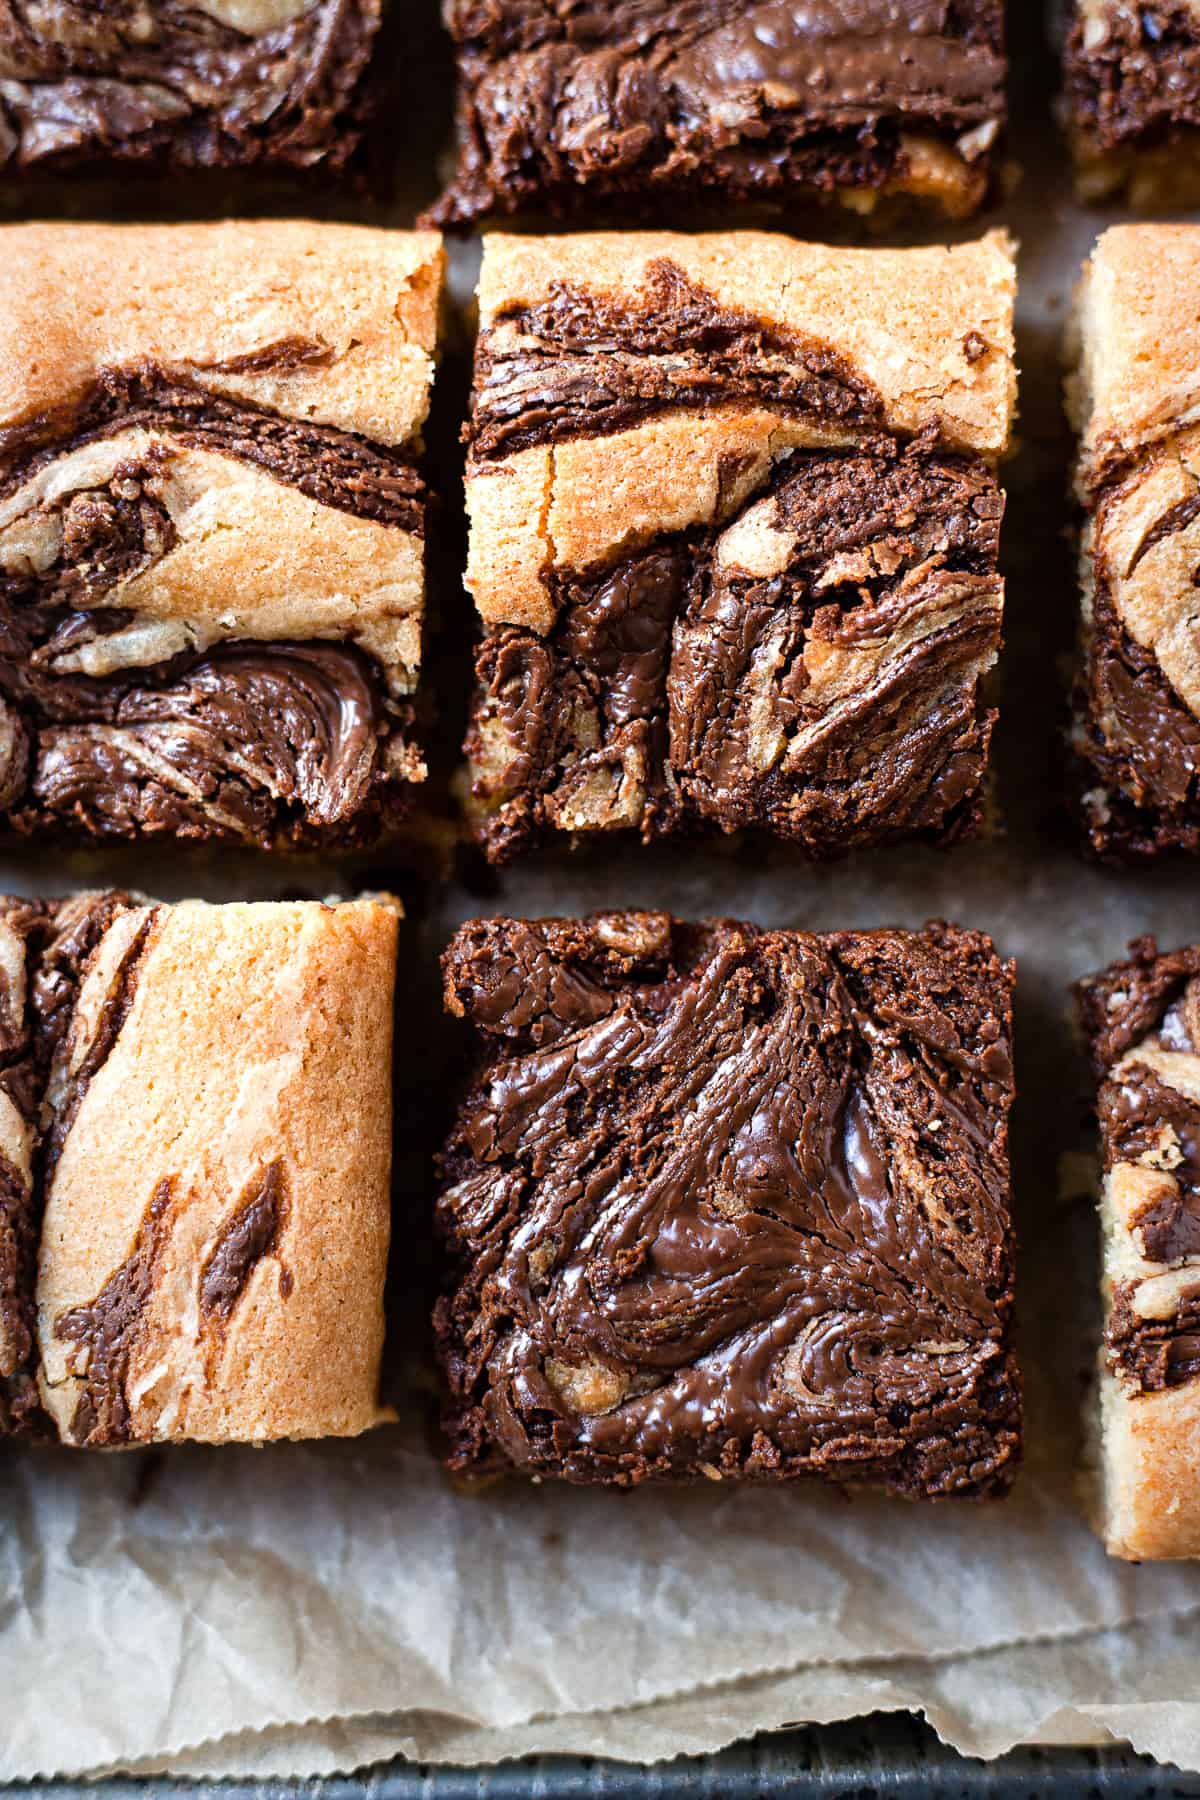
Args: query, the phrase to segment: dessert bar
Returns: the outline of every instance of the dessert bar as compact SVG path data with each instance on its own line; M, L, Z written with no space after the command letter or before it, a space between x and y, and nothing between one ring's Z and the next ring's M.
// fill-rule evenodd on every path
M635 830L646 840L681 831L765 828L819 857L912 836L947 844L977 829L993 717L981 685L1001 646L1003 586L996 565L1003 501L994 466L1008 442L1014 399L1012 250L1002 233L953 249L835 250L759 233L486 239L466 482L471 529L468 580L484 624L468 745L474 829L492 860L503 861L548 835Z
M878 1485L912 1497L996 1494L1010 1483L1020 1451L1020 1389L1009 1336L1013 1278L1006 1123L1013 1091L1010 1055L1012 970L982 935L939 924L918 932L766 932L725 919L688 926L660 913L619 912L578 920L477 920L462 927L443 958L447 1007L470 1025L478 1057L443 1155L438 1218L449 1274L434 1322L446 1384L450 1467L467 1476L502 1470L624 1486L655 1479L789 1479L807 1476Z
M443 253L437 236L326 225L242 223L171 226L31 225L0 230L0 830L98 840L166 836L270 846L350 847L391 832L425 771L414 728L423 616L425 487L417 466L432 377Z
M1195 623L1200 544L1200 336L1196 329L1196 291L1200 276L1200 228L1132 225L1105 232L1087 265L1077 300L1068 398L1081 439L1076 488L1085 515L1081 541L1082 625L1073 737L1077 785L1088 843L1099 856L1116 861L1149 859L1169 851L1200 851L1200 646Z
M550 0L449 0L444 13L458 53L458 171L433 218L451 226L531 208L558 213L677 211L684 202L793 204L834 199L862 214L895 197L931 203L958 218L975 211L988 191L1005 117L1005 44L1002 0L951 0L898 6L894 0L823 0L800 7L762 0L618 0L606 6L562 5Z
M1063 56L1065 121L1074 157L1080 198L1092 201L1123 199L1139 209L1195 206L1200 200L1200 0L1068 0Z
M157 905L116 891L42 902L7 899L0 906L0 1152L0 1422L92 1448L180 1439L223 1442L356 1434L376 1422L390 1210L392 1021L398 914L388 903Z
M1099 1526L1110 1554L1134 1560L1200 1556L1200 946L1160 955L1153 938L1133 943L1130 957L1080 985L1081 1012L1099 1088L1098 1106L1103 1162L1102 1185L1104 1341L1099 1378L1096 1500Z
M111 160L212 169L266 165L300 171L343 168L359 143L366 116L368 74L382 0L154 0L105 0L103 5L54 0L54 4L5 4L0 22L0 170L18 178L38 169L58 170Z

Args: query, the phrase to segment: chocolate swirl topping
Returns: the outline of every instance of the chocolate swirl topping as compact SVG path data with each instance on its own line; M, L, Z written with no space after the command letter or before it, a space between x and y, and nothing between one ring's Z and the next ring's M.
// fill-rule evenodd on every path
M1133 942L1130 958L1081 985L1078 994L1081 1018L1100 1082L1097 1105L1106 1175L1117 1169L1144 1171L1151 1177L1146 1197L1123 1223L1143 1261L1167 1271L1179 1271L1179 1290L1163 1317L1139 1301L1139 1291L1153 1283L1156 1275L1116 1283L1105 1327L1108 1366L1138 1393L1181 1385L1200 1373L1200 1260L1191 1286L1186 1271L1200 1255L1200 1109L1190 1080L1174 1076L1174 1057L1193 1071L1200 1069L1200 946L1160 955L1153 937Z
M21 704L33 689L45 717L22 789L9 802L9 825L16 833L76 832L82 827L96 840L156 835L237 841L269 848L280 840L291 844L370 841L399 819L405 801L389 774L389 734L402 728L408 713L386 695L369 659L347 645L231 642L200 656L179 658L167 666L94 681L79 676L32 683L22 664L0 657L0 689Z
M393 830L407 810L408 784L423 777L411 703L392 692L374 658L341 643L230 641L144 665L137 614L109 600L121 584L153 569L176 547L178 532L168 505L176 453L196 448L256 466L314 501L418 538L423 533L425 485L409 461L352 435L224 400L151 364L104 371L78 405L12 429L0 443L0 502L76 452L131 433L153 433L149 446L117 462L105 477L31 509L28 554L7 551L0 579L0 803L9 831L112 838L161 834L272 845L365 842ZM270 348L272 366L321 356L320 345L289 343ZM125 668L119 653L106 663L104 642L125 631L134 643Z
M911 127L950 143L977 125L997 126L1004 116L1003 15L995 0L821 0L800 7L782 0L678 0L666 5L640 0L552 5L545 0L454 0L447 17L460 50L458 178L430 217L439 224L465 224L488 213L538 204L562 212L596 199L723 191L735 197L769 197L795 188L882 187L902 160L901 128Z
M983 462L941 454L922 439L902 452L886 441L870 453L798 452L777 461L768 489L712 534L666 539L593 575L556 577L556 623L546 638L513 626L490 631L477 656L478 689L468 743L481 838L491 859L505 861L553 829L632 827L646 839L682 829L768 828L820 856L919 833L949 843L976 828L993 715L981 704L979 680L999 648L1001 619L996 560L1003 500Z
M621 913L577 921L478 921L463 927L444 958L447 1004L476 1028L480 1060L443 1156L438 1221L447 1246L451 1279L434 1321L447 1382L451 1466L466 1472L499 1466L617 1484L709 1474L780 1479L818 1473L924 1495L995 1492L1009 1482L1018 1450L1020 1398L1007 1342L1012 1277L1007 1205L1009 978L985 939L939 925L917 935L766 933L724 920L690 928L659 914Z
M0 979L0 1093L11 1108L6 1130L15 1123L24 1134L29 1158L21 1168L10 1154L0 1155L0 1432L41 1432L43 1428L36 1385L35 1290L37 1247L47 1179L70 1126L70 1094L80 1094L89 1076L116 1038L118 1009L102 1008L90 1070L81 1070L66 1093L66 1104L49 1134L42 1135L43 1104L56 1067L61 1064L78 989L92 955L114 918L132 903L126 894L110 891L53 903L0 897L0 931L5 941L4 969Z
M1148 860L1172 852L1200 853L1200 722L1169 680L1153 650L1137 643L1120 616L1114 595L1118 575L1103 552L1104 492L1096 500L1097 531L1090 619L1086 629L1082 664L1075 684L1073 745L1078 762L1077 777L1091 848L1102 859L1118 863ZM1187 529L1197 516L1190 506L1173 508L1149 528L1125 576L1131 575L1156 543ZM1105 492L1116 492L1130 471L1120 468L1113 473Z
M44 467L87 444L142 427L183 446L212 451L255 465L319 503L416 534L423 531L425 490L421 477L405 456L335 428L289 418L209 392L199 377L192 381L148 361L99 371L92 388L71 405L0 431L0 499L18 490ZM256 353L255 367L285 368L323 358L322 345L289 341ZM237 374L248 368L244 358L237 365L225 364L211 372Z
M55 1336L72 1347L67 1360L70 1373L82 1381L67 1435L72 1444L93 1448L118 1446L132 1441L130 1374L140 1344L179 1204L187 1196L178 1178L166 1177L153 1190L130 1250L90 1303L65 1310L55 1322ZM276 1252L286 1213L286 1194L282 1164L273 1163L255 1174L223 1223L199 1273L198 1300L200 1329L207 1340L207 1357L214 1361L223 1346L225 1331L260 1261ZM290 1293L290 1275L281 1269L281 1289Z
M364 79L380 17L380 0L307 0L258 33L239 30L204 0L159 0L151 7L124 0L85 4L80 0L5 0L0 7L0 162L20 170L67 165L99 156L209 168L260 162L300 169L343 166L357 145L366 116Z
M623 430L657 411L705 407L725 401L768 406L788 415L876 434L884 428L882 399L847 361L823 343L782 329L721 302L667 258L649 265L644 286L635 296L609 297L566 282L554 282L546 302L502 315L479 336L471 419L465 434L475 460L489 460L535 445Z

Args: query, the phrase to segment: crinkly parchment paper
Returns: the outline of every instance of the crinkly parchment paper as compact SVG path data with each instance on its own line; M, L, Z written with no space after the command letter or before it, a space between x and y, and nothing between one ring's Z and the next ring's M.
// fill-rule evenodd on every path
M1104 218L1074 208L1049 120L1048 67L1034 45L1034 0L1021 0L1013 97L1024 186L1004 212L1022 241L1020 450L1007 470L1009 625L997 758L1007 834L983 849L867 857L823 871L760 849L546 856L475 889L426 883L379 863L354 871L233 856L9 857L0 881L29 892L114 880L169 897L326 893L391 882L408 904L400 1018L399 1164L391 1312L399 1424L355 1444L93 1455L0 1450L0 1693L6 1697L0 1779L121 1769L293 1775L347 1769L397 1753L467 1762L547 1749L653 1759L713 1748L761 1728L888 1708L917 1708L959 1748L989 1756L1020 1740L1092 1741L1113 1732L1158 1755L1200 1768L1200 1567L1127 1567L1105 1559L1078 1511L1079 1413L1092 1355L1095 1236L1077 1151L1088 1144L1085 1079L1071 1042L1065 987L1147 929L1170 945L1200 936L1195 869L1122 877L1083 866L1056 807L1063 664L1076 607L1064 501L1068 447L1058 403L1057 345L1073 275ZM768 925L831 927L954 918L988 929L1020 965L1014 1149L1021 1337L1028 1392L1028 1463L1010 1502L930 1508L814 1488L752 1492L718 1488L623 1495L511 1483L472 1497L455 1492L438 1469L431 1435L432 1383L420 1349L430 1281L430 1147L446 1111L456 1031L438 1018L435 958L456 923L475 912L573 910L623 904L742 914ZM392 113L407 200L381 217L404 225L431 191L449 112L448 69L433 0L396 0L404 90ZM458 312L431 435L444 508L441 621L433 659L446 694L443 749L459 730L470 614L452 576L461 550L454 502L467 323ZM172 216L179 195L76 188L26 209ZM308 197L261 196L229 183L215 211L306 210ZM474 253L456 255L456 294L469 294Z

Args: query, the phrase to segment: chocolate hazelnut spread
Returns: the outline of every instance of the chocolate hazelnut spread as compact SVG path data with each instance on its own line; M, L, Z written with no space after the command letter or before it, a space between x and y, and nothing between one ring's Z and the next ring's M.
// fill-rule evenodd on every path
M1019 1389L1007 1339L1012 1273L1007 1201L1006 1117L1010 1096L1008 973L984 939L943 926L919 934L763 932L725 920L689 927L659 914L620 913L579 920L479 920L462 928L444 957L447 1005L475 1028L480 1058L443 1156L439 1224L448 1249L449 1283L434 1320L447 1384L451 1467L467 1473L498 1467L618 1484L704 1475L774 1479L817 1474L928 1496L999 1491L1010 1480L1019 1448Z
M102 156L203 168L262 162L299 169L342 166L356 147L365 118L365 76L380 18L379 0L306 0L261 32L241 31L204 0L163 0L149 7L126 0L44 0L35 8L23 0L0 2L0 163L17 170L68 165Z
M767 490L714 532L669 538L592 575L555 575L556 624L545 638L511 625L489 631L477 656L478 687L467 748L474 774L479 836L493 860L505 861L551 830L587 826L637 828L646 839L678 830L765 827L821 856L917 833L948 843L976 828L993 715L980 703L979 680L999 648L1001 620L995 567L1003 502L994 478L980 460L945 455L923 440L902 451L885 440L870 452L798 452L778 459ZM751 512L766 532L778 565L768 574L746 572L738 565L737 533Z
M404 456L338 429L282 416L208 391L198 378L191 383L153 363L143 362L100 371L92 388L75 403L0 432L0 498L17 491L42 468L86 444L140 428L162 434L167 441L157 454L167 457L170 443L214 451L264 468L276 479L298 489L316 502L419 534L422 530L426 489L417 471ZM286 369L324 354L320 345L298 346L294 340L255 353L254 369ZM216 366L211 373L242 373L250 364L244 359Z
M72 1346L67 1368L83 1380L67 1435L72 1444L92 1448L117 1446L132 1441L130 1370L146 1321L181 1190L176 1178L167 1176L155 1186L130 1251L90 1304L69 1309L56 1318L54 1336ZM257 1173L226 1220L201 1269L199 1291L200 1329L220 1342L257 1265L275 1249L284 1218L286 1198L282 1164L271 1163Z
M394 830L407 809L408 784L422 773L411 703L392 692L374 658L349 643L232 641L158 662L89 675L88 658L137 620L106 599L118 585L152 569L176 547L177 529L165 503L176 453L197 448L256 465L317 503L420 537L426 496L421 478L405 458L349 434L222 399L149 363L105 371L78 404L11 430L0 444L0 499L18 494L40 474L81 448L136 433L154 434L148 449L119 461L105 479L36 507L37 522L56 537L36 558L10 558L0 580L0 801L10 833L117 838L162 834L257 844L362 843ZM271 367L321 355L320 347L292 341L270 349Z
M284 1165L275 1161L262 1170L248 1185L247 1192L224 1225L201 1270L199 1302L202 1315L223 1325L230 1319L258 1263L275 1248L283 1226L286 1206Z
M1198 509L1190 503L1172 508L1150 527L1126 571L1111 569L1102 543L1107 495L1102 491L1095 503L1094 589L1085 637L1083 664L1074 690L1079 787L1102 796L1102 804L1084 802L1091 846L1100 857L1120 863L1153 857L1165 851L1200 851L1200 722L1169 681L1152 649L1137 643L1119 615L1114 592L1119 572L1127 579L1156 544L1189 526ZM1129 470L1113 470L1109 490L1116 492Z
M97 681L78 676L32 683L19 665L0 659L0 696L9 691L19 707L31 695L46 711L24 790L9 806L9 827L18 834L84 828L96 840L144 835L236 840L269 848L282 837L296 844L336 836L341 843L370 840L399 816L383 753L389 733L404 728L405 712L384 695L379 677L363 653L342 645L233 642L153 671L133 671Z
M55 1336L73 1347L67 1364L72 1374L83 1375L83 1384L70 1424L69 1441L83 1447L107 1447L130 1441L128 1386L129 1367L147 1306L153 1293L162 1253L166 1243L174 1193L173 1180L165 1178L154 1188L130 1255L120 1264L91 1303L64 1311L55 1322Z
M1200 1374L1200 1261L1190 1288L1186 1271L1200 1255L1200 1107L1186 1078L1177 1087L1170 1077L1171 1064L1154 1063L1156 1057L1200 1058L1200 946L1160 955L1154 939L1146 937L1130 945L1130 958L1083 984L1078 991L1081 1018L1100 1085L1097 1104L1106 1176L1117 1168L1151 1172L1159 1177L1148 1196L1122 1224L1143 1262L1180 1273L1179 1291L1162 1317L1138 1303L1145 1277L1116 1281L1106 1324L1105 1342L1109 1368L1138 1393L1178 1386Z
M739 200L882 186L905 169L904 131L911 128L961 154L983 155L1004 120L1003 9L992 0L767 0L745 6L736 0L619 0L613 5L512 0L482 7L476 0L453 0L446 17L459 46L459 169L456 181L430 217L436 223L462 225L490 213L540 205L560 212L592 202L722 193ZM972 144L970 134L983 127L988 141Z
M733 401L771 406L783 414L875 433L883 428L882 399L832 348L720 303L667 258L650 265L636 301L587 292L568 282L553 283L548 301L505 314L481 334L477 347L471 421L465 434L475 460L498 458L533 445L621 430L656 412Z
M9 1155L0 1156L0 1430L40 1433L43 1428L36 1386L34 1312L37 1248L47 1173L70 1126L62 1124L43 1142L41 1138L42 1105L55 1067L62 1055L78 989L90 957L113 919L133 902L124 893L112 892L55 902L0 898L0 931L6 939L5 972L0 982L0 1089L27 1135L27 1166L19 1169ZM121 984L98 1022L93 1057L75 1076L69 1092L79 1095L115 1039L127 986Z

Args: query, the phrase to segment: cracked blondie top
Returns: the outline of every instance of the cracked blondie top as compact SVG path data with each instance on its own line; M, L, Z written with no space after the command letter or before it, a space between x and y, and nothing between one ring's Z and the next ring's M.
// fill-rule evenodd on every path
M607 234L556 239L490 236L485 245L467 479L471 537L467 579L484 624L468 747L474 827L489 856L500 862L553 834L633 830L647 840L674 833L764 828L818 857L911 836L949 843L977 829L992 721L981 684L1001 645L1003 588L996 561L1004 499L993 466L1007 443L1014 396L1012 252L1001 234L955 250L838 251L755 233L719 235Z
M444 1153L437 1218L447 1253L447 1285L435 1315L452 1469L471 1476L502 1470L627 1486L648 1480L824 1478L880 1485L913 1497L996 1494L1009 1485L1020 1450L1020 1389L1009 1337L1013 1279L1006 1121L1011 1100L1011 971L984 936L939 924L916 933L763 931L725 919L689 926L660 913L622 912L575 919L479 919L462 927L444 956L446 1006L470 1025L477 1058Z
M528 209L558 213L663 212L688 200L790 203L832 198L861 213L892 197L928 202L959 218L975 211L988 191L1005 117L1006 64L1002 0L811 0L802 7L775 0L508 0L446 0L445 20L457 44L459 165L455 181L431 217L448 226Z
M180 226L26 225L0 232L0 826L12 834L100 840L169 837L285 847L348 847L390 833L425 773L415 720L424 602L424 484L417 467L432 378L442 258L437 236L325 225L241 222Z

